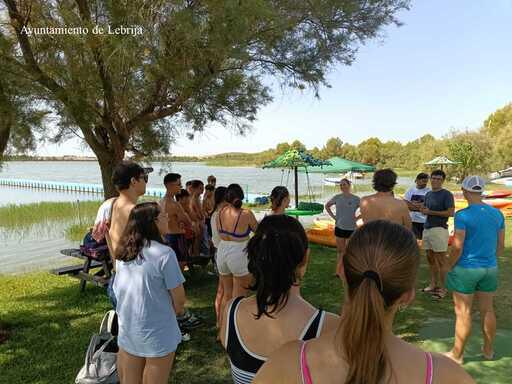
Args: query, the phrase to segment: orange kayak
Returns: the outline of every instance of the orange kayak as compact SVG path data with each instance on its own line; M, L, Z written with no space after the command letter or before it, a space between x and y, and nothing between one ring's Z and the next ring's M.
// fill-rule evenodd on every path
M331 247L336 247L336 239L334 233L335 220L330 219L316 219L311 227L306 230L306 233L309 241L312 243L318 244ZM450 218L448 222L450 235L449 244L453 241L453 218ZM512 213L512 206L511 208L511 215Z
M502 198L487 198L489 199L484 199L484 203L485 203L494 207L498 209L502 209L510 207L512 207L512 199ZM464 200L459 199L455 200L455 206L456 210L462 209L467 207L467 201L465 200Z
M484 199L499 198L505 198L511 196L512 196L512 190L497 190L493 191L489 191L488 193L484 193Z
M335 224L334 220L330 219L317 219L310 228L306 230L306 233L309 241L312 243L323 245L331 247L336 247L336 240L334 234L334 228Z

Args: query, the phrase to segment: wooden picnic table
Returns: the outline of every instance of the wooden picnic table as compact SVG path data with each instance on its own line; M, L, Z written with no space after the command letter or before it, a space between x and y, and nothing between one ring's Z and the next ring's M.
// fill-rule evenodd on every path
M64 249L60 251L61 254L83 260L83 265L72 265L51 270L50 272L56 275L67 275L76 278L80 280L80 291L84 292L86 283L90 282L95 285L105 287L108 285L112 272L112 263L108 254L101 258L94 258L84 254L77 248L73 248L71 249ZM92 269L97 271L93 273Z

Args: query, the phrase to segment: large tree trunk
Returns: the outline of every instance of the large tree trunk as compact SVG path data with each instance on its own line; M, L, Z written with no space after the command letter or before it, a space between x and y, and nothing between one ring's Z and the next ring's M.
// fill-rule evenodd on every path
M5 152L10 135L12 127L14 121L13 116L13 107L4 92L2 84L0 82L0 162L3 158L4 152Z
M101 172L103 188L104 188L104 198L107 199L116 196L119 194L114 185L112 179L113 170L123 159L124 155L117 155L114 153L110 152L107 154L96 154L97 156Z
M4 152L5 152L10 134L12 124L10 119L6 118L5 117L0 110L0 162L3 158Z

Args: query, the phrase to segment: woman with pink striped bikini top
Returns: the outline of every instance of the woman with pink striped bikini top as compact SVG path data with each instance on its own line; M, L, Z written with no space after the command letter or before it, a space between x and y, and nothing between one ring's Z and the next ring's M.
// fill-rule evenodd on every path
M336 331L322 335L317 339L289 343L273 353L258 372L252 383L343 384L475 384L474 380L458 365L445 356L430 353L402 340L393 334L393 321L397 311L412 303L415 296L415 281L420 259L418 247L413 233L398 224L380 220L370 222L356 231L351 238L343 258L345 297L342 314Z

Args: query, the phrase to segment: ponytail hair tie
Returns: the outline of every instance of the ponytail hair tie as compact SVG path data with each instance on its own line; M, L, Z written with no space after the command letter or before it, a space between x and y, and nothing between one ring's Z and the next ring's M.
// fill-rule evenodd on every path
M383 292L383 286L382 281L379 274L376 272L372 270L365 270L367 271L363 272L363 276L364 278L368 278L372 280L376 283L380 293L382 294Z

